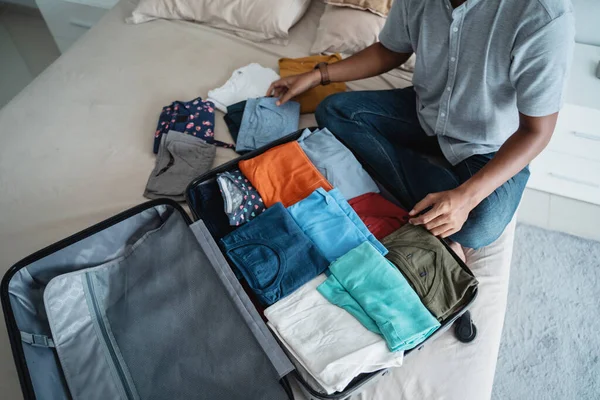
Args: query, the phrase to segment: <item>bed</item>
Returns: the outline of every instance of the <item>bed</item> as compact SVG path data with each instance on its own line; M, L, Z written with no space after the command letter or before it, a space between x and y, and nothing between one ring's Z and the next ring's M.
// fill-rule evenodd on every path
M279 57L298 57L308 55L324 4L314 0L309 11L291 31L290 42L287 46L251 42L220 30L186 22L156 21L140 25L129 25L124 22L135 6L135 1L123 0L102 20L0 112L0 211L0 259L3 272L20 259L49 244L144 201L142 194L156 156L152 153L153 133L161 107L176 99L185 100L206 95L207 91L224 83L236 68L254 62L276 69ZM479 330L477 339L469 344L460 344L450 331L408 360L405 366L392 372L359 396L360 399L490 399L505 310L514 230L514 220L497 242L481 250L467 252L467 262L480 281L480 294L471 312ZM4 326L0 323L0 390L5 398L19 398L20 390ZM384 89L410 85L410 75L399 70L383 76L349 84L349 90ZM221 113L217 113L216 138L225 141L231 140ZM231 150L218 148L216 166L237 156ZM315 124L313 115L304 115L301 120L302 127Z

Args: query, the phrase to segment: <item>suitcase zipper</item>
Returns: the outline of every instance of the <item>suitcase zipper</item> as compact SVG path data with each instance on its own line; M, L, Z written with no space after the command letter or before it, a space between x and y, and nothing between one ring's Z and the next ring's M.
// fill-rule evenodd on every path
M91 280L92 279L89 273L86 273L86 282L95 315L96 320L100 329L105 346L108 350L110 357L124 389L128 400L134 400L134 396L127 380L121 364L117 356L114 348L108 334L104 319L100 311L97 298L95 292L94 286Z

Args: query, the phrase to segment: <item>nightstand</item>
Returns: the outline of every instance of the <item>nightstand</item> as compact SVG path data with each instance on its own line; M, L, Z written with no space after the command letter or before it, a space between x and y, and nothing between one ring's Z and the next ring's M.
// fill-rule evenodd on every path
M594 75L600 59L600 47L576 43L570 75L566 90L565 104L559 115L557 125L550 144L530 165L531 175L519 215L520 220L551 229L600 240L600 80Z
M60 51L64 53L74 42L102 18L106 12L116 4L119 0L35 0Z

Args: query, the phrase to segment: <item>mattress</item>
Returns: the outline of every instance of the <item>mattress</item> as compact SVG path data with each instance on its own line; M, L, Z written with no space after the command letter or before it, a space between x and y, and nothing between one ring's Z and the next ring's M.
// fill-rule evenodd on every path
M279 57L306 57L314 39L323 4L315 0L306 15L292 30L289 46L250 42L226 32L187 22L157 21L135 26L123 22L136 5L133 1L123 0L94 27L5 107L0 112L0 265L2 273L18 260L47 245L144 201L142 196L147 178L154 165L153 134L161 107L176 99L189 100L223 84L235 69L253 61L276 69ZM405 366L392 372L359 397L363 399L485 399L490 397L505 310L514 228L513 222L497 242L481 250L467 252L467 262L480 281L480 294L472 310L479 332L478 339L467 345L459 343L450 332L408 359ZM0 324L0 390L6 398L18 398L20 391L4 325ZM389 74L349 84L350 90L385 89L410 85L410 76L400 70ZM231 141L229 134L219 112L215 130L217 139ZM215 164L220 164L237 156L232 150L218 148ZM314 125L314 116L305 114L301 120L302 127Z

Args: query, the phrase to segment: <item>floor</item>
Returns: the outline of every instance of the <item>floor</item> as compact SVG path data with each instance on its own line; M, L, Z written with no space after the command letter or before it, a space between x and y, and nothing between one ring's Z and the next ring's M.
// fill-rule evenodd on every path
M38 10L0 3L0 109L6 104L24 88L55 60L59 57L60 53L43 19Z
M549 231L519 223L516 230L513 258L511 266L507 308L494 384L492 400L529 399L543 400L564 399L592 400L600 398L600 336L600 320L596 317L600 311L600 269L597 264L600 257L600 243L557 232Z

